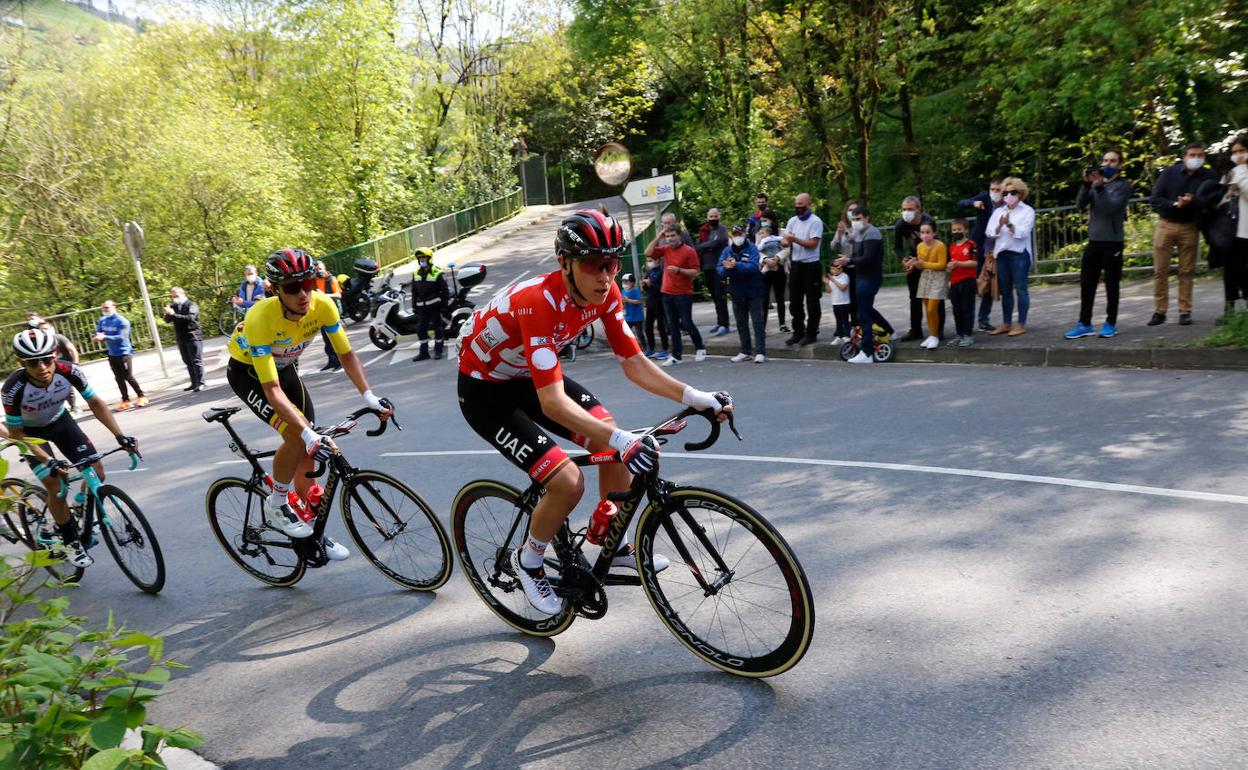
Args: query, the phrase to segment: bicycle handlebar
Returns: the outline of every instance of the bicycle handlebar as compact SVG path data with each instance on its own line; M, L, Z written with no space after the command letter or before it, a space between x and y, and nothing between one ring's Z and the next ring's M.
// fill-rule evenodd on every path
M123 451L128 453L130 460L129 470L134 471L142 457L138 450L130 451L120 447L115 449L86 458L76 463L64 463L64 467L76 470L80 470L97 462L110 455ZM60 490L56 495L62 499L66 498L70 487L65 475L60 478Z
M376 428L366 431L366 436L375 437L384 434L391 422L397 430L403 431L393 411L387 419L382 419L380 410L364 407L354 412L341 422L320 432L331 438L337 438L349 434L356 426L359 419L365 415L372 414L378 418L379 424ZM309 478L317 478L324 475L327 465L325 461L317 461L313 470L304 475Z

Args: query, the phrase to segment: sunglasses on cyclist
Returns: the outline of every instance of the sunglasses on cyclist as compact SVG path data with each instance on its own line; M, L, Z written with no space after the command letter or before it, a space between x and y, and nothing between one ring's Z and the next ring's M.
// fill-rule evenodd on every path
M25 359L22 362L25 367L30 368L38 368L53 363L55 360L55 356L44 356L44 357Z
M607 273L613 275L619 272L622 267L622 259L619 257L592 257L579 260L579 261L586 271L593 273Z
M302 292L307 293L311 293L316 285L315 279L308 278L301 281L280 284L280 288L283 293L290 295L297 295Z

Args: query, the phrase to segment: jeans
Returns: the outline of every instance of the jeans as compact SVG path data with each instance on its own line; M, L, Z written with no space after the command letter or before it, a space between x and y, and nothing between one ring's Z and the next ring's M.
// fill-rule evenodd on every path
M704 348L703 340L692 319L692 295L683 294L679 295L662 294L663 303L666 316L669 334L672 343L671 350L671 356L679 361L682 357L682 327L688 331L696 351Z
M741 347L740 351L746 355L761 354L766 355L765 335L766 331L766 312L767 298L764 294L756 297L740 299L734 297L733 302L734 311ZM751 346L750 329L750 323L753 323L754 342Z
M1107 306L1106 313L1106 322L1116 325L1119 302L1119 292L1123 266L1123 256L1124 244L1120 242L1097 242L1089 241L1085 247L1080 269L1081 299L1079 321L1087 326L1091 324L1093 307L1096 291L1102 272L1104 273Z
M1028 282L1031 260L1029 252L1004 251L996 255L1004 325L1011 325L1015 306L1015 292L1017 292L1018 323L1025 326L1029 307L1029 297Z
M707 289L711 296L716 312L716 326L727 328L729 324L726 287L723 280L719 275L716 269L712 268L708 270L704 269L702 273Z
M202 361L202 341L188 338L179 338L176 343L182 360L187 367L191 387L196 387L203 384L204 371Z
M975 316L976 280L968 278L950 285L949 296L953 311L956 334L960 337L973 335Z
M883 280L877 277L868 277L856 276L855 281L855 289L859 319L862 331L861 338L861 350L866 351L869 355L874 353L873 326L875 321L874 300Z
M811 262L793 262L789 273L790 311L793 323L793 336L813 338L817 336L821 317L820 299L822 292L822 267L819 261Z

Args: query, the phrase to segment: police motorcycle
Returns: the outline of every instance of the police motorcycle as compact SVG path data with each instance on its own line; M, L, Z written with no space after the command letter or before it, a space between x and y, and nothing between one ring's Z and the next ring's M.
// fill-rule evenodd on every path
M368 258L361 258L354 261L353 266L355 275L344 282L340 279L342 293L341 302L344 316L358 323L377 313L389 287L392 274L387 274L377 289L372 289L372 284L380 269L380 264L375 260Z
M395 288L387 285L382 293L381 304L369 329L369 340L380 350L391 350L396 346L400 338L415 335L419 327L419 313L414 310L404 310L405 297L401 287ZM472 314L475 304L467 298L472 288L482 283L485 279L487 271L486 265L478 263L468 263L456 270L455 263L447 265L451 283L450 299L444 306L441 318L447 341L455 340L464 324Z

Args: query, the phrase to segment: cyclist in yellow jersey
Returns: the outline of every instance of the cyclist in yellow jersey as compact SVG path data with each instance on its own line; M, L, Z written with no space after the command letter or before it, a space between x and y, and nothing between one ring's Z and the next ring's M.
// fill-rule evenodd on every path
M227 371L227 382L254 414L277 430L283 439L273 460L274 490L266 502L266 517L270 524L293 538L309 537L313 530L288 499L293 483L300 497L305 499L312 482L305 474L313 468L314 460L324 460L337 451L331 439L314 431L314 407L294 365L305 348L325 330L346 374L370 408L379 409L384 420L393 412L393 404L372 394L362 364L352 350L333 301L315 290L313 263L304 251L296 249L285 249L272 253L265 265L266 276L277 289L275 295L255 303L231 336L228 347L231 358ZM326 536L324 544L327 556L336 560L348 558L349 551Z

